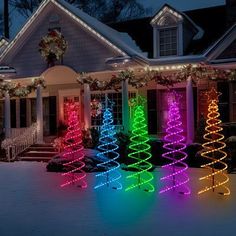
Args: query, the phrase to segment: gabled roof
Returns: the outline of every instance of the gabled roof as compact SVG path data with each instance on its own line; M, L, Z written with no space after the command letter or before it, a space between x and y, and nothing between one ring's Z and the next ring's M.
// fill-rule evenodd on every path
M196 40L192 40L186 50L185 55L198 55L204 53L206 49L210 47L220 37L224 34L227 28L226 19L226 11L225 6L219 6L215 7L205 8L194 10L184 12L184 15L191 19L199 26L204 30L204 34L202 38ZM153 29L150 23L153 18L147 17L145 18L137 19L111 24L111 27L119 31L124 31L128 33L136 42L143 51L148 52L149 58L153 58ZM145 37L143 37L144 31L145 33Z
M40 16L40 13L51 3L62 10L78 23L86 30L87 30L97 38L105 43L114 50L121 54L123 56L129 56L142 59L144 57L141 50L127 33L121 33L100 22L96 19L90 16L84 12L63 0L44 0L35 12L26 23L21 30L11 42L8 46L0 56L0 63L8 53L15 48L20 41L21 41L22 37L37 20Z
M194 21L185 14L184 13L179 11L172 7L168 4L164 4L157 12L152 19L150 23L152 24L150 25L154 25L160 20L167 14L172 15L174 19L175 18L177 22L181 21L185 21L191 24L194 29L196 30L196 34L194 38L195 39L199 39L203 36L204 32Z
M172 15L178 19L179 20L183 20L183 16L181 12L178 11L169 5L168 4L164 4L157 12L152 19L150 23L153 25L156 24L156 23L161 17L167 13L171 14Z
M236 22L231 28L227 30L225 34L222 35L212 46L208 48L204 54L208 59L209 61L217 59L217 57L227 49L236 39ZM232 60L232 58L229 59ZM236 54L235 57L236 59Z
M2 53L9 44L9 40L3 36L0 36L0 55Z

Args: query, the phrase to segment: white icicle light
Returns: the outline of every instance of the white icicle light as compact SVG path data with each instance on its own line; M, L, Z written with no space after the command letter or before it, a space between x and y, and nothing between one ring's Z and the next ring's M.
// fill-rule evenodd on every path
M77 17L64 7L56 1L54 0L45 0L47 1L43 2L32 16L23 27L19 33L18 33L14 39L8 46L5 51L4 51L0 57L0 60L4 57L15 44L18 39L22 36L32 23L35 19L41 12L48 3L51 2L53 3L63 11L71 17L76 21L82 25L86 30L88 30L104 42L109 46L111 47L116 51L124 56L127 56L127 54L116 46L110 42L104 37L93 29L88 25Z

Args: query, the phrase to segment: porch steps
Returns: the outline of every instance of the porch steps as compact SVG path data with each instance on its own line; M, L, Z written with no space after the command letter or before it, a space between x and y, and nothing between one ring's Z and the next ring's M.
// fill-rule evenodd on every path
M47 162L50 160L58 153L56 149L50 144L36 144L31 146L18 156L18 159L24 161L40 161Z

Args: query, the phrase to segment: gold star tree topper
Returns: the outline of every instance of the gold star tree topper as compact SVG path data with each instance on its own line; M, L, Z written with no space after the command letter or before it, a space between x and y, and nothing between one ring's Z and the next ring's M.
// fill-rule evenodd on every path
M223 93L218 92L213 86L211 89L212 90L207 91L205 94L207 97L208 101L210 101L214 100L219 101L219 96Z

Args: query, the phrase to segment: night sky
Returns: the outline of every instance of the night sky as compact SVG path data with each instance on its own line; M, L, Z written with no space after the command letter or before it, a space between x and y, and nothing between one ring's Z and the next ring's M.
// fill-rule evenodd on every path
M149 15L153 15L164 3L167 3L179 10L183 11L192 9L209 7L217 5L221 5L225 4L225 0L207 0L209 1L203 0L136 0L141 3L145 6L145 7L149 9ZM12 21L11 34L13 36L15 35L20 28L24 23L25 19L19 15L16 10L12 9L10 14L13 20L15 21ZM3 5L3 0L1 0L0 3L0 11L2 11Z

